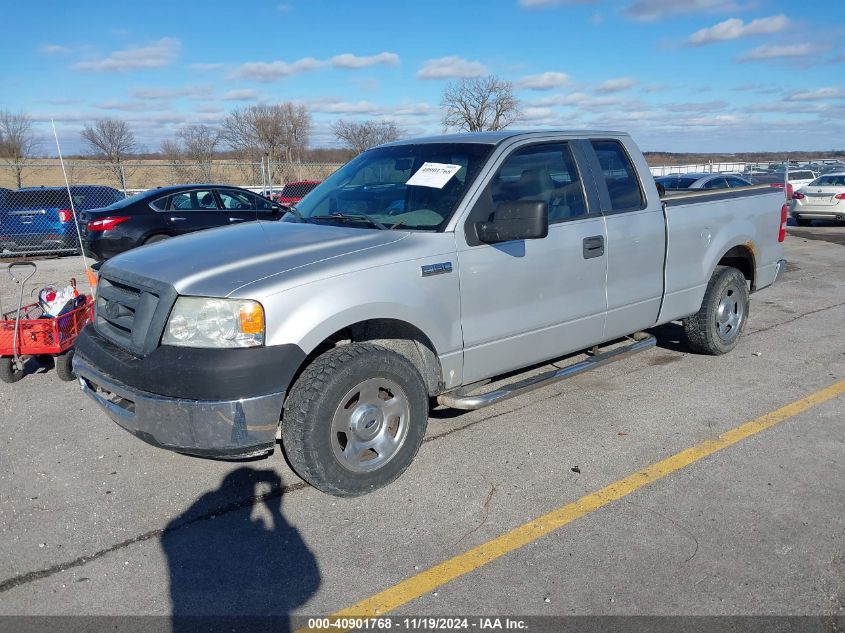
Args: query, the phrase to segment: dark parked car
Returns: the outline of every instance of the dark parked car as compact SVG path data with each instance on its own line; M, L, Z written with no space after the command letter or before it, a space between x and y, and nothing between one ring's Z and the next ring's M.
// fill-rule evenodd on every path
M96 259L103 260L138 246L201 230L260 219L277 220L285 213L282 206L248 190L226 185L188 184L153 189L132 196L102 209L81 214L81 226L83 233L83 244L86 254Z
M18 252L78 252L79 244L67 187L34 187L18 189L5 194L0 205L0 249ZM111 187L94 185L78 185L70 187L74 207L80 217L82 212L110 205L124 198L123 193Z

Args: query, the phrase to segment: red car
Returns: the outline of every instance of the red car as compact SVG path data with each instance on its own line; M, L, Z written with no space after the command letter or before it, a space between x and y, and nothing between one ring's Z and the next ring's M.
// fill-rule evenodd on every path
M282 205L288 206L292 206L299 202L302 198L316 187L322 181L306 180L296 181L285 184L281 192L272 196L273 200Z

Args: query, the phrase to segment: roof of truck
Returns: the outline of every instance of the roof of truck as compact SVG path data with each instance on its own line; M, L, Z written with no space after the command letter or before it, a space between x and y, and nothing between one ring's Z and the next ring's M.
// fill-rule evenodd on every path
M466 132L405 139L386 144L387 145L402 145L412 143L475 143L496 145L507 139L518 137L524 137L528 138L537 136L560 135L583 136L628 136L627 133L617 131L597 130L570 130L550 129L548 130L508 130L477 132Z

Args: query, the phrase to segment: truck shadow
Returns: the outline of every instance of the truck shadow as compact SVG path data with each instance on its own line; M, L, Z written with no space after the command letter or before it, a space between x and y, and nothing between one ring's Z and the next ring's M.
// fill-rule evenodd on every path
M266 630L282 633L290 631L289 613L309 600L321 585L321 578L316 558L304 542L297 530L286 521L281 509L284 492L281 479L275 471L242 466L226 476L218 488L201 496L182 514L168 524L161 542L168 564L172 610L172 628L173 632L194 631Z

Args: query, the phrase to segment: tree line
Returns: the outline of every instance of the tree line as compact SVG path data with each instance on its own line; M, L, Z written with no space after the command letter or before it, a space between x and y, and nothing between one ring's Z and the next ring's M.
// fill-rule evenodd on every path
M274 104L258 104L232 110L219 125L192 124L181 127L171 139L164 140L155 155L169 161L185 180L213 181L212 166L223 155L247 162L293 163L302 161L309 147L313 130L312 115L304 105L283 102ZM442 94L441 104L443 130L469 131L496 130L504 128L517 119L520 113L511 82L490 76L482 78L463 79L447 85ZM79 136L87 155L102 162L122 189L126 188L127 162L145 151L128 122L117 118L99 118L85 125ZM11 167L18 187L22 186L24 170L43 148L31 117L27 113L2 110L0 114L0 163ZM401 139L402 131L394 120L355 120L339 119L330 126L333 136L345 150L347 159L374 146Z

